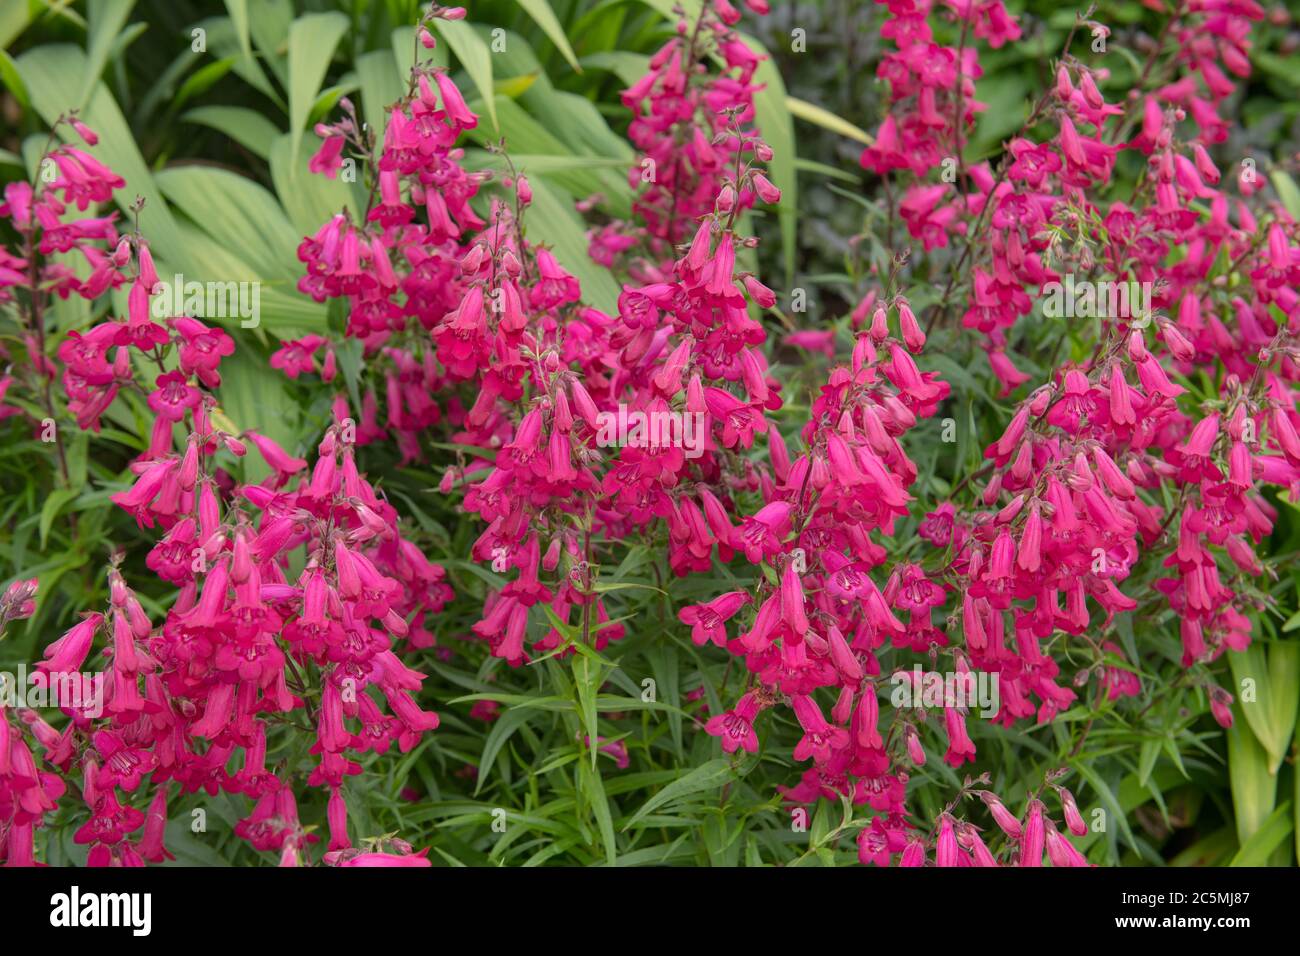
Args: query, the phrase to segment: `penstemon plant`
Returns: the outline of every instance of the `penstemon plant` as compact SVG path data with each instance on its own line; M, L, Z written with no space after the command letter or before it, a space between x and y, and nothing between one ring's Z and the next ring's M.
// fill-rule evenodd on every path
M340 95L312 117L320 147L300 165L362 200L325 217L297 246L297 292L329 310L329 327L279 341L265 362L323 417L295 448L233 423L222 405L223 367L248 341L191 314L160 317L148 204L136 199L129 233L105 208L127 184L92 153L99 139L74 112L57 118L31 181L8 184L0 210L18 244L0 254L0 303L16 316L26 360L0 383L3 414L50 431L62 487L74 489L60 421L98 435L130 395L152 415L147 441L110 500L146 537L148 583L130 579L128 554L111 548L101 601L43 649L34 678L50 707L0 705L0 861L31 866L51 822L69 826L92 866L163 863L180 803L201 794L239 797L235 836L280 865L432 866L430 818L455 829L482 814L547 821L526 847L538 863L584 842L608 862L676 860L679 840L657 852L651 832L683 825L665 802L721 789L716 814L764 819L746 862L835 862L837 852L874 866L1092 866L1119 801L1081 754L1144 722L1160 694L1229 730L1242 709L1234 663L1277 632L1279 566L1267 543L1299 490L1300 226L1248 163L1225 175L1234 99L1265 11L1252 0L1151 0L1163 28L1125 96L1098 59L1112 33L1093 7L1077 15L1019 127L989 156L975 150L986 61L1022 41L1029 26L1000 0L878 0L882 110L858 163L875 255L851 245L852 310L797 326L764 271L769 220L784 215L782 138L759 123L767 55L745 32L777 14L765 0L677 5L669 29L617 97L633 155L625 216L598 195L581 197L586 261L548 241L530 164L547 165L482 127L491 84L462 92L441 47L466 43L466 9L431 4L419 13L405 85L381 110ZM494 784L496 804L443 799L431 774L392 801L407 830L378 833L349 781L405 779L414 760L435 751L483 788L513 733L535 753L526 782ZM987 366L997 427L967 435L948 479L920 463L935 430L953 431L974 375L934 354L960 347ZM103 319L48 341L50 295L111 303ZM617 821L601 763L626 771L636 760L640 789L660 788ZM435 540L420 509L388 494L412 474L458 530ZM35 613L40 578L24 574L0 595L0 628ZM617 282L612 307L596 308L590 269ZM726 839L704 825L709 858L735 863ZM487 726L481 760L461 746L466 727ZM548 818L557 802L578 821L564 841ZM536 711L557 713L545 736L527 725ZM547 803L537 781L560 777L559 797ZM1032 759L1010 760L1016 741L1032 741ZM689 760L679 738L683 719L695 734ZM680 686L679 650L696 663ZM627 671L639 654L653 679Z

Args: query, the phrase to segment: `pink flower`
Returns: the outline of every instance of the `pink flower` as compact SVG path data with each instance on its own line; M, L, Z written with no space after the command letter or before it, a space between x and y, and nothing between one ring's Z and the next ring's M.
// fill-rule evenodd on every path
M743 606L750 601L749 595L740 591L732 591L724 594L707 603L686 607L679 611L678 616L681 622L692 627L692 639L694 643L701 646L710 642L725 649L727 638L724 624Z

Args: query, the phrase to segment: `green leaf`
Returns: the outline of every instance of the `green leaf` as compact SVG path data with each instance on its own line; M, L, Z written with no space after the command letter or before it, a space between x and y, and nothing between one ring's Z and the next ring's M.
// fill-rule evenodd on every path
M325 77L335 49L348 27L349 20L343 13L333 12L307 14L294 19L288 29L288 51L290 134L302 132ZM292 142L291 160L296 163L301 140L296 135Z
M644 54L615 50L589 54L583 57L580 62L590 68L607 70L614 73L625 86L631 86L648 72L650 57Z
M1138 779L1141 785L1145 786L1153 770L1161 749L1162 741L1158 739L1146 739L1142 744L1140 751L1138 770Z
M21 107L25 110L31 109L30 98L25 85L14 61L6 51L0 48L0 81L10 92Z
M255 46L262 56L253 62L264 62L280 82L281 86L288 90L290 83L286 55L288 51L290 30L294 21L293 4L288 0L259 0L257 14L249 20L250 33Z
M135 0L98 0L88 5L89 20L88 27L87 64L77 102L78 106L85 105L99 79L114 43L134 5Z
M177 110L192 98L203 94L229 73L237 62L235 57L226 57L206 64L187 78L178 91L172 105Z
M8 47L26 28L35 14L42 9L42 5L31 2L8 2L0 5L0 47Z
M493 128L499 131L493 85L493 68L489 48L473 27L464 21L438 20L433 21L433 26L445 40L471 79L484 103Z
M577 73L582 73L581 68L563 28L547 0L516 0L539 26Z
M589 767L584 763L579 763L578 772L584 794L596 817L598 829L608 865L613 865L617 855L617 842L608 800L604 790L601 774L595 765ZM593 740L592 753L596 752Z
M1269 697L1265 704L1272 739L1278 743L1276 749L1270 749L1270 773L1276 774L1287 754L1288 744L1296 725L1297 709L1300 704L1300 641L1277 641L1268 645Z
M250 36L250 24L247 0L225 0L225 4L239 42L242 59L247 62L252 62L252 50Z
M1174 867L1206 867L1223 865L1238 848L1236 837L1231 826L1226 826L1217 830L1178 853L1168 864Z
M1253 682L1255 695L1253 700L1247 700L1244 693L1239 694L1238 706L1255 737L1268 753L1270 772L1275 773L1284 758L1296 717L1297 695L1300 684L1300 643L1284 642L1268 645L1255 640L1246 650L1230 654L1229 659L1236 687L1240 690L1245 680ZM1274 686L1274 671L1282 686Z
M75 498L80 493L77 489L59 488L50 492L44 501L39 520L39 536L41 547L45 547L47 536L53 522L57 517L63 506Z
M536 715L527 709L516 709L512 708L494 722L485 740L481 757L478 766L474 795L477 796L494 767L497 755L510 738L530 719Z
M1271 854L1291 835L1293 829L1292 804L1288 802L1279 807L1264 821L1250 838L1244 842L1229 864L1233 867L1255 867L1267 865Z
M1270 178L1287 212L1294 218L1300 218L1300 189L1293 178L1286 171L1279 169L1274 169L1270 174Z
M155 178L169 200L208 234L252 267L251 274L239 276L212 276L217 279L277 279L289 284L295 283L302 271L295 255L300 237L282 211L274 196L256 182L223 169L199 166L178 166L159 172Z
M788 95L785 100L788 110L795 117L813 123L844 137L856 140L870 146L874 140L867 132L835 114L819 106Z
M665 787L648 800L624 826L624 831L630 828L640 819L662 806L692 794L716 789L736 775L728 758L714 758Z
M356 60L356 69L360 82L363 115L366 123L374 131L376 148L382 148L388 115L388 107L403 96L405 88L398 74L397 62L392 52L385 50L367 52Z
M187 112L180 117L184 121L204 125L217 130L244 146L264 160L269 159L272 144L280 132L274 124L259 112L245 107L215 105L198 107Z
M857 176L832 166L803 158L796 158L795 167L797 171L813 173L846 182L857 186L860 181Z
M261 65L264 59L275 69L277 77L284 81L284 66L282 56L274 57L263 52L261 60L246 48L247 36L241 33L240 25L230 17L210 17L196 25L205 30L207 35L207 53L219 59L231 58L235 60L233 72L255 89L260 92L284 112L288 109L279 90L272 85ZM267 15L276 9L276 5L264 3L259 9L257 28L261 37L275 27L271 26L275 18ZM181 57L192 59L200 56L187 47Z
M573 667L576 691L578 696L580 718L587 736L586 747L590 752L592 768L596 765L598 757L599 726L598 724L595 698L601 681L601 666L584 655L579 654L574 660Z
M1257 739L1245 721L1237 719L1227 731L1229 776L1239 842L1244 846L1263 825L1275 808L1277 777L1269 773L1267 752Z

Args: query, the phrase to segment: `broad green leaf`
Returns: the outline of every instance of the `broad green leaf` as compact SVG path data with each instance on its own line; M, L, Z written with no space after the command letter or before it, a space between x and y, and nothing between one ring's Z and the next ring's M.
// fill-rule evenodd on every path
M614 73L626 86L631 86L648 72L650 57L646 55L624 51L605 51L587 55L581 59L581 63L590 68L607 70Z
M185 282L258 282L257 301L244 304L257 307L259 323L254 334L260 336L296 337L307 332L321 332L325 328L326 308L296 291L296 280L259 276L258 270L225 244L186 220L178 223L179 240L162 256L156 257L160 278L181 274ZM241 329L245 320L238 310L228 307L223 315L209 315L205 318L232 331Z
M1274 850L1283 844L1287 837L1291 835L1293 826L1292 804L1289 801L1276 809L1242 845L1239 851L1232 859L1229 865L1235 867L1257 867L1267 865Z
M575 72L582 73L581 68L567 37L548 0L516 0L539 26L573 68Z
M501 134L510 155L551 156L571 159L574 154L556 132L545 126L516 101L499 96L497 100ZM610 212L615 215L630 211L631 195L625 174L614 169L594 168L577 160L571 164L555 161L546 175L548 180L577 198L600 192L611 197ZM481 126L470 133L470 138L485 145L499 138ZM503 173L506 167L503 160L497 159L494 168ZM629 150L626 155L625 168L632 166L633 157Z
M1269 754L1269 768L1276 768L1284 755L1295 717L1295 683L1300 677L1295 674L1295 668L1300 662L1290 650L1283 651L1279 659L1279 676L1290 679L1291 700L1279 700L1278 690L1273 687L1268 646L1257 640L1244 650L1228 654L1238 696L1237 707L1244 716L1254 736ZM1253 698L1248 699L1242 688L1245 681L1253 684ZM1287 722L1287 709L1291 719Z
M613 865L617 855L617 842L608 800L604 790L602 778L598 768L594 765L589 767L584 763L579 763L578 771L584 794L596 817L597 824L608 865ZM593 740L592 753L596 752Z
M596 105L584 96L556 89L523 38L508 32L505 51L493 55L497 75L518 75L534 77L534 81L519 96L518 103L506 102L497 97L500 135L505 138L510 153L520 152L593 156L623 160L624 170L576 171L572 175L557 173L555 180L578 197L599 193L607 197L602 208L617 219L631 216L632 194L625 171L634 164L635 154L624 136L614 132ZM553 146L533 148L526 141L549 141ZM490 134L484 129L479 138L485 141Z
M245 55L244 38L240 33L238 25L229 17L212 17L201 21L197 26L205 30L207 37L207 53L218 59L234 58L233 72L283 110L288 110L279 91L271 83L261 65L263 59L280 68L277 76L283 77L283 59L271 59L262 53L262 60L253 55ZM258 29L266 29L261 19L271 7L264 7L259 10ZM202 54L193 53L187 48L183 56L196 57Z
M1227 732L1229 776L1239 842L1243 845L1258 831L1275 808L1277 777L1269 773L1267 752L1257 739L1246 721L1237 718Z
M1270 178L1287 212L1294 218L1300 218L1300 188L1288 173L1280 169L1276 169L1270 172Z
M225 57L206 64L187 78L177 93L172 105L173 109L178 109L192 98L203 94L230 72L237 62L236 57Z
M1297 709L1300 704L1300 641L1275 641L1268 646L1269 686L1270 697L1265 703L1272 739L1277 742L1276 749L1270 749L1270 772L1276 774L1287 754L1288 745L1296 725Z
M260 62L265 63L286 90L290 85L290 72L286 57L288 52L290 31L294 20L294 10L291 0L258 0L256 15L250 17L249 27L254 44L261 55Z
M252 49L250 35L250 24L247 0L224 0L229 15L239 42L242 58L246 62L252 62Z
M335 49L348 27L348 18L340 12L306 14L294 19L288 30L288 84L290 125L290 135L302 132L325 77ZM301 140L295 135L292 141L291 160L296 163Z
M503 78L494 82L494 93L514 99L518 98L528 91L538 79L539 74L525 74L519 76Z
M5 48L25 30L35 13L41 9L41 5L30 2L21 2L14 0L0 5L0 48Z
M50 528L64 506L80 493L79 489L58 488L49 492L43 503L39 521L39 533L40 545L44 549Z
M115 41L134 5L135 0L97 0L88 6L89 19L88 28L87 64L77 102L79 106L86 103L103 70Z
M214 105L200 107L190 110L181 116L181 120L208 126L221 132L238 142L264 160L269 159L272 144L280 132L273 123L257 111L243 107Z
M229 278L262 278L295 282L302 272L295 254L301 237L286 218L274 196L254 181L223 169L195 166L179 166L158 172L156 180L169 200L205 232L234 252L255 270L252 275Z
M0 49L0 81L24 110L30 109L31 105L29 95L15 63L6 50Z
M816 124L841 136L859 141L870 146L873 141L872 137L862 129L833 113L819 106L791 96L787 96L785 102L790 113L797 118Z
M357 59L356 70L359 78L362 98L362 112L366 123L374 131L376 148L382 149L388 114L388 107L400 98L405 91L405 84L399 79L396 59L391 52L384 50L367 52Z

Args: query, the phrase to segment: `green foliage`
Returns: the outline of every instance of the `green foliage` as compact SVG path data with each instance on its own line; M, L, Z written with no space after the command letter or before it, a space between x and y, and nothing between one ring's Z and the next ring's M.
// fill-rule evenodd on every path
M729 568L674 581L659 548L636 545L592 556L611 614L628 635L597 652L582 624L552 620L568 650L511 671L469 633L474 605L499 578L466 558L479 531L437 491L441 471L399 464L392 449L369 447L363 463L408 518L414 541L446 568L459 599L438 623L440 648L414 657L444 724L415 749L344 788L358 829L369 836L396 831L446 865L840 865L853 862L863 810L822 803L805 830L793 826L776 787L797 782L796 729L786 716L763 724L760 755L725 757L701 724L738 695L741 676L721 651L694 646L675 615L681 605L758 583ZM308 174L312 124L348 95L381 140L388 105L404 92L414 48L415 1L105 0L71 5L25 1L0 4L0 74L7 117L0 166L5 181L28 175L49 123L74 106L101 136L96 155L127 179L122 201L146 198L142 223L164 274L262 283L262 325L230 328L239 350L222 368L221 412L240 429L258 429L298 453L326 422L328 410L265 365L280 339L341 327L341 317L298 292L297 242L342 208L364 209L365 187ZM1300 508L1281 499L1251 651L1230 657L1237 721L1225 734L1210 717L1208 697L1184 683L1175 618L1165 602L1153 602L1093 638L1114 641L1137 661L1135 630L1147 648L1136 705L1086 698L1052 724L1005 729L972 721L972 734L999 794L1022 802L1048 769L1066 766L1086 820L1107 822L1081 842L1093 862L1186 865L1292 863L1300 843L1300 780L1294 765L1299 678ZM502 140L535 189L527 229L580 278L588 303L612 312L620 288L590 259L577 201L597 194L600 213L626 217L633 197L625 173L634 160L618 95L671 33L671 0L483 0L463 23L440 23L439 52L482 116L467 165L504 172L500 157L483 149ZM811 324L843 331L869 269L888 269L893 211L865 200L857 154L881 115L881 91L864 68L879 56L875 4L829 0L781 5L753 40L772 57L759 71L758 124L776 152L772 178L785 196L774 219L762 223L761 273L811 290ZM128 461L145 446L153 418L131 395L90 444L85 434L68 438L66 476L46 445L14 418L0 423L0 577L39 577L38 613L0 642L0 667L30 661L82 611L105 603L104 558L124 547L128 578L144 585L147 538L107 499L129 483ZM958 442L942 443L923 425L915 450L920 494L941 499L982 460L975 436L997 434L1008 413L992 381L952 333L938 333L924 363L957 386ZM1018 127L1074 12L1030 0L1026 42L988 54L977 95L988 104L967 159L982 160ZM1294 153L1300 78L1262 26L1235 155ZM181 801L166 841L182 865L264 863L232 831L248 808L240 797ZM799 353L775 354L793 422L825 371ZM934 759L913 777L918 813L937 813L961 780ZM49 319L51 336L90 325L121 302L59 303ZM68 808L56 816L44 857L51 863L85 860L70 835L80 822ZM1119 28L1110 87L1131 85L1136 64ZM1143 15L1136 4L1102 3L1099 17L1123 24ZM1281 167L1269 171L1284 203L1300 205L1294 181ZM11 317L0 314L0 338L13 356L24 354ZM902 554L915 542L915 516L885 545ZM209 814L208 833L194 835L183 822L200 802ZM917 313L940 298L941 288L908 290ZM1015 333L1031 346L1048 336L1029 319ZM809 53L791 51L791 27L808 31ZM355 358L342 353L343 374L355 391ZM1131 589L1150 594L1156 568ZM494 721L470 713L491 703Z

